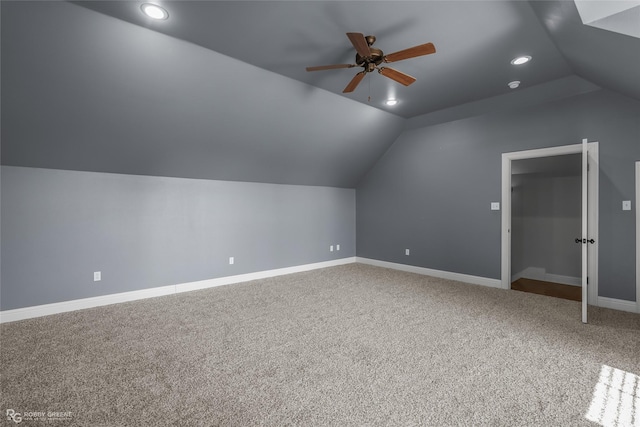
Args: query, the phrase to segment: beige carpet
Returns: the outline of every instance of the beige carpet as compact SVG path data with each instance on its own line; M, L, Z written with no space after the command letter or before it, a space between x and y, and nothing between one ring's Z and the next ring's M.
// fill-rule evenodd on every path
M5 324L1 325L1 408L3 419L8 408L26 418L20 425L143 426L147 425L226 426L484 425L501 426L640 425L640 315L592 307L588 326L580 323L580 303L561 299L458 283L358 264L344 266Z

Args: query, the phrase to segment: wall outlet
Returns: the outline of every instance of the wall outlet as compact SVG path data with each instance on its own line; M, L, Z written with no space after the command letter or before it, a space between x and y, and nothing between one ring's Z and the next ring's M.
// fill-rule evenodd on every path
M405 249L405 255L409 256L410 254L410 249Z
M101 272L99 271L93 273L93 278L94 282L101 281Z
M336 250L339 251L340 251L340 246L338 243L336 246Z
M498 202L491 202L491 210L494 211L499 211L500 209L500 203Z
M623 201L622 204L622 209L625 211L630 211L631 209L631 201L629 200L627 201Z
M334 251L334 246L332 245L331 244L329 249L331 253L332 252Z
M234 257L229 257L229 264L232 265L233 265L235 261Z

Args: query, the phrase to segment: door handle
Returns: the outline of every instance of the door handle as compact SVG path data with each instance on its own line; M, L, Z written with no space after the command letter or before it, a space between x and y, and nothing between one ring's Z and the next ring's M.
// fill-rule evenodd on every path
M576 238L575 241L575 243L581 244L580 243L584 244L589 243L594 244L595 242L595 240L593 238L588 240L586 239Z

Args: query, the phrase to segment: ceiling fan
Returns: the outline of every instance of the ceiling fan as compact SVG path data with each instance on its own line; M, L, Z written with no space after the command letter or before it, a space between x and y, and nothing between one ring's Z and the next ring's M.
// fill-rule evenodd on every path
M370 35L365 37L362 33L345 33L356 50L356 57L355 64L335 64L331 65L307 67L306 72L345 68L350 68L359 66L363 67L363 71L358 72L345 88L342 93L353 92L366 74L377 69L380 74L406 86L411 84L417 80L409 75L388 67L377 67L383 63L396 62L402 60L435 53L436 51L435 47L432 43L428 43L416 46L386 55L379 49L372 46L377 37Z

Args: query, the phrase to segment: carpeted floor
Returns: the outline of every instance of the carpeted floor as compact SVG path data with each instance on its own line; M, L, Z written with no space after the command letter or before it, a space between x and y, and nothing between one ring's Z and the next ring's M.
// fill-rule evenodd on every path
M506 426L640 425L640 315L591 307L589 325L580 323L580 303L538 295L482 287L357 264L343 266L181 294L91 309L1 325L1 410L4 419L7 408L24 417L21 425L142 426L148 425L225 426L479 425Z

